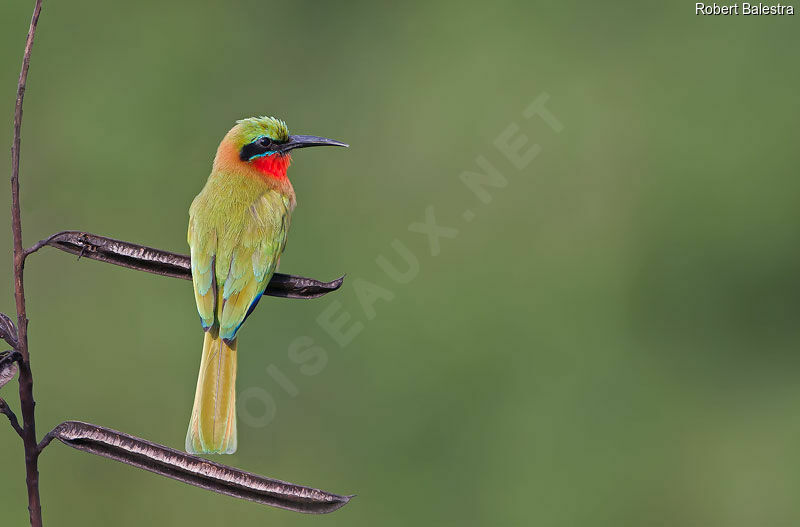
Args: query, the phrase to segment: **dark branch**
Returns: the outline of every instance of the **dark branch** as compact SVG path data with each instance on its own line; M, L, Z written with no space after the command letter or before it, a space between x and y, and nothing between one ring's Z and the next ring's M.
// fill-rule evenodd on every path
M68 421L59 425L45 437L40 445L41 450L54 438L73 448L111 459L204 489L266 505L304 513L329 513L347 504L351 497L338 495L265 477L242 471L110 429L91 424L75 421Z
M13 273L17 322L16 349L22 358L19 362L19 392L21 415L23 420L22 431L22 440L24 445L29 516L31 527L42 527L42 520L39 487L38 458L35 417L35 404L33 390L33 377L31 372L27 333L27 320L24 286L24 265L26 256L23 246L21 216L19 175L20 163L21 130L23 114L23 103L36 30L42 6L42 0L35 0L34 7L26 40L18 83L14 116L13 141L11 151L12 164L11 171L11 212L14 262Z
M78 256L164 276L191 280L190 257L184 255L96 235L77 231L63 231L43 240L26 250L27 256L47 245ZM344 276L330 282L325 282L297 276L275 273L268 285L265 294L271 296L304 299L317 298L336 290L341 286Z
M18 435L22 438L24 433L22 428L19 424L17 417L7 404L4 399L0 398L0 413L5 414L8 418L12 427Z
M12 427L18 435L22 438L24 433L22 427L20 426L17 418L4 399L0 398L0 413L5 414L8 418Z

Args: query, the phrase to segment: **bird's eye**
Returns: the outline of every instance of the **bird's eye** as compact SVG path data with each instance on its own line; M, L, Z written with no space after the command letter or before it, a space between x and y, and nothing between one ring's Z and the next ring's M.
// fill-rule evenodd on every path
M268 137L264 136L264 137L259 138L258 143L260 146L269 148L273 145L273 141Z

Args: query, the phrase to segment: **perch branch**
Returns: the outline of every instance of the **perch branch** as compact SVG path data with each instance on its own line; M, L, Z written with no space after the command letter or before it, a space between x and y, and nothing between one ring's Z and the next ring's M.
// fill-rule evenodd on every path
M169 277L191 280L191 265L189 256L113 239L89 233L74 231L62 231L42 240L26 250L26 254L31 254L46 246L52 247L81 257L113 264L132 269ZM269 283L265 291L266 295L279 297L305 299L317 298L338 289L342 284L344 277L328 282L296 276L275 273Z
M111 459L214 492L271 506L304 513L328 513L336 510L348 503L352 496L343 496L312 488L297 485L257 475L226 466L117 431L91 424L75 421L66 421L55 428L43 439L40 450L54 438L73 448Z
M36 0L26 40L18 83L15 107L13 141L11 152L12 164L11 170L12 220L15 298L17 314L17 350L21 356L19 367L19 393L23 423L22 434L25 456L27 493L30 522L32 527L41 527L42 523L38 478L38 448L36 436L33 385L28 348L26 311L23 276L23 272L26 255L23 248L19 190L19 178L21 131L23 111L23 103L35 34L42 5L42 0Z

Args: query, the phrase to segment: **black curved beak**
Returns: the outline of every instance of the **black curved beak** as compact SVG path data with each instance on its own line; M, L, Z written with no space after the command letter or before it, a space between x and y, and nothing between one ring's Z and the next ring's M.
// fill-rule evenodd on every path
M328 138L308 135L291 135L288 142L281 144L279 151L284 153L294 149L316 146L330 146L349 147L348 144Z

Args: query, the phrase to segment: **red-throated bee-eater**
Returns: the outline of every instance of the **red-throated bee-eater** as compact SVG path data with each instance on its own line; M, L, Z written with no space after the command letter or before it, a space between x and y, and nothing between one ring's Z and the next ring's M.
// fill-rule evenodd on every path
M218 147L211 174L199 195L194 199L189 212L188 242L191 249L191 267L196 303L205 335L197 387L185 447L189 453L234 453L237 447L235 382L237 367L237 332L258 303L276 267L286 243L292 212L296 203L294 190L286 174L291 160L290 152L294 149L315 146L349 146L344 143L321 137L290 134L284 122L271 117L241 119L226 135Z

